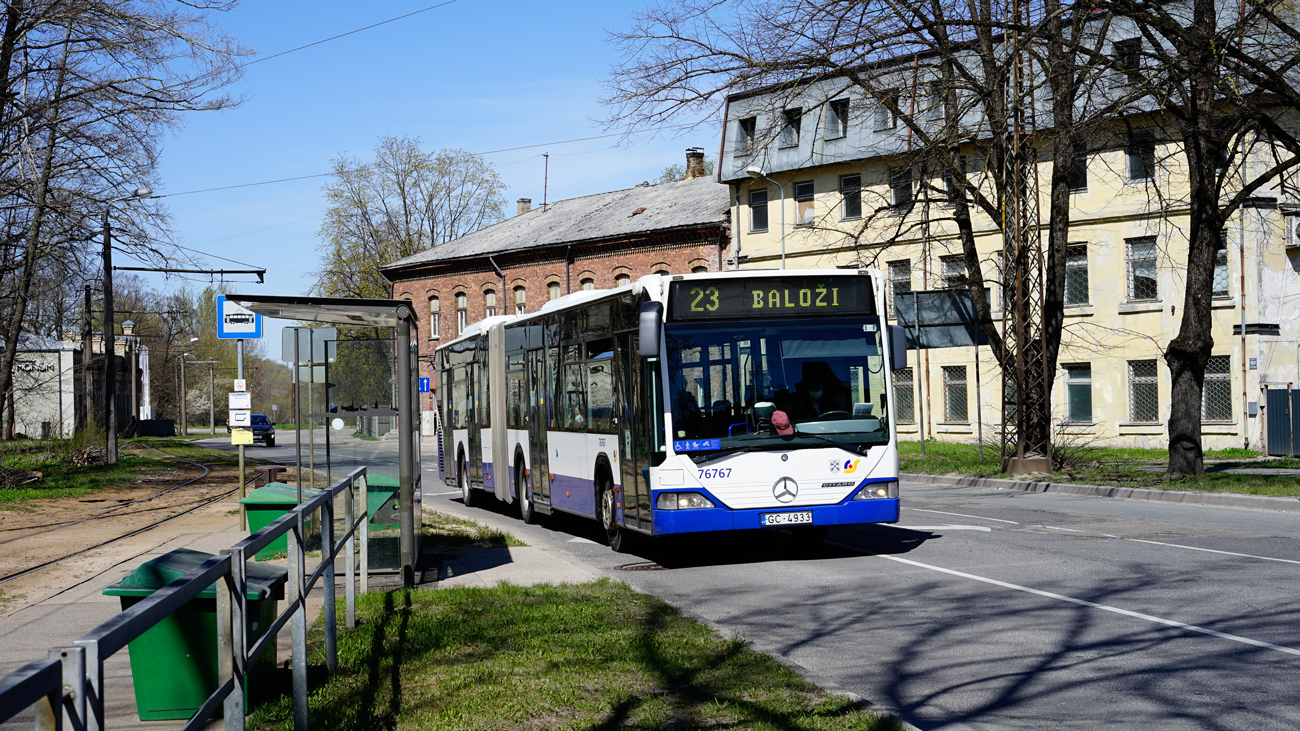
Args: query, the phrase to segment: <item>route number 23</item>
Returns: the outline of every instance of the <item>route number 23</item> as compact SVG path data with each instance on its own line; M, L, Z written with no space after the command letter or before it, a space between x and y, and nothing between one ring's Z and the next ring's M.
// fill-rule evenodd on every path
M713 312L718 310L719 306L719 293L717 287L708 287L706 288L694 287L690 290L693 297L691 304L691 312Z

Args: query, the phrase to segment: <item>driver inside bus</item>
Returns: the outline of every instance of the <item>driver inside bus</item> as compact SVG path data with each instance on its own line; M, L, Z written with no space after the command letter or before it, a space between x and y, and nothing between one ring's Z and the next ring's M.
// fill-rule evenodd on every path
M803 378L796 386L794 397L795 413L797 417L804 420L816 418L827 413L834 412L848 414L850 407L848 390L825 361L811 361L803 364L802 370Z

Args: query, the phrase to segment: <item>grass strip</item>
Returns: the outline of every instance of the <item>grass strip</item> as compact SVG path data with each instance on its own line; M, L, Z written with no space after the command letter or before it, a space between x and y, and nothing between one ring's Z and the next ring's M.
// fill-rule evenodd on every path
M158 453L142 447L147 446L168 456L198 461L212 467L237 465L237 456L193 444L180 439L122 439L118 462L114 464L73 465L66 460L70 452L83 443L76 440L16 440L5 444L0 454L0 464L9 468L40 472L43 478L29 486L0 490L0 509L24 508L32 501L42 499L86 496L100 489L130 485L164 470L193 469L187 465L170 462L154 456Z
M1232 468L1300 469L1300 459L1254 461L1259 453L1243 449L1210 450L1205 452L1207 474L1174 481L1166 478L1162 470L1151 471L1150 467L1161 467L1168 464L1168 451L1155 449L1089 447L1085 449L1075 448L1063 465L1047 477L1039 475L1032 479L1055 482L1182 491L1215 492L1281 497L1300 496L1300 481L1291 476L1260 474L1230 474L1221 470ZM985 445L983 461L979 459L977 445L927 441L923 457L920 442L902 440L899 444L900 471L906 473L1001 478L1012 477L1001 472L999 448L995 445Z
M456 729L460 730L733 728L738 729L897 729L896 722L819 689L769 657L749 650L742 641L724 639L657 599L604 579L583 585L399 590L365 595L358 600L359 628L338 635L338 671L325 678L319 625L308 635L313 689L310 701L312 727L335 729ZM250 729L291 729L291 698L283 695L253 712Z

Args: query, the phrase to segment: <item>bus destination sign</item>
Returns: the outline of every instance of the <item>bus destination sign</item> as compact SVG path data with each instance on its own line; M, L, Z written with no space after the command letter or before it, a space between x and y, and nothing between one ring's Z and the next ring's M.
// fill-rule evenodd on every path
M778 277L709 279L672 281L669 293L669 318L676 321L702 320L801 317L842 314L875 315L869 277L863 276L837 276L789 275Z

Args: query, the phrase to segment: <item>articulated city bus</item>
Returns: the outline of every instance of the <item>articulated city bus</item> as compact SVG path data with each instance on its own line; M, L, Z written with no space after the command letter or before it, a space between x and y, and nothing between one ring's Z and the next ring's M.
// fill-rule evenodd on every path
M556 511L597 519L614 550L622 550L629 534L660 535L779 527L818 540L830 526L898 521L898 446L889 408L892 371L906 364L902 330L886 325L883 275L873 270L798 270L652 275L617 289L579 292L553 300L532 315L491 317L472 325L437 351L443 480L460 487L467 506L488 496L516 505L525 522Z

